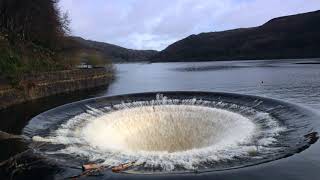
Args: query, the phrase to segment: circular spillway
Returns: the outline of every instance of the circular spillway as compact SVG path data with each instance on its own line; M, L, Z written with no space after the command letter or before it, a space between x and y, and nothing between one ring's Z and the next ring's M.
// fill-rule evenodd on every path
M30 121L24 130L24 134L33 140L31 148L46 157L77 164L85 162L92 162L101 164L107 167L117 166L124 163L133 162L134 166L127 172L141 173L206 171L223 170L254 165L286 157L302 151L316 141L318 135L313 130L311 122L319 116L307 109L292 104L270 99L258 97L224 93L184 92L165 92L161 93L146 93L91 99L59 107L39 115Z
M214 108L193 106L177 105L163 105L157 106L137 107L118 111L99 117L84 127L82 134L85 134L85 139L91 146L99 148L103 150L113 150L137 152L141 151L157 153L170 153L187 151L210 147L211 146L217 149L223 149L227 146L249 141L255 129L255 124L248 119L238 114Z

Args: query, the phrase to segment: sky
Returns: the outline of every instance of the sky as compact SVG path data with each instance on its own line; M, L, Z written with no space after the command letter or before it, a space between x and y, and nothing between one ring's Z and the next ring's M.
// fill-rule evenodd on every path
M318 10L320 10L320 0L60 0L60 7L62 11L68 12L71 20L71 35L80 36L86 39L109 43L132 49L148 49L161 50L178 40L182 39L190 35L205 32L221 31L231 29L258 26L273 18L283 16Z

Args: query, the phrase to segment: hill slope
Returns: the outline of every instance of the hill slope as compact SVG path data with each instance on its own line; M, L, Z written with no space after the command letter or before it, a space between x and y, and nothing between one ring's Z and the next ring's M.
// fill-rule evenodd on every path
M70 38L77 42L78 47L76 48L81 49L92 49L98 51L108 59L111 59L112 62L130 62L147 61L153 56L157 53L157 51L151 50L134 50L125 48L111 44L100 42L93 41L84 39L79 37L72 37Z
M157 54L153 57L154 61L189 61L212 60L234 60L247 59L298 58L303 58L320 57L320 11L313 12L277 18L271 20L263 25L258 27L238 29L220 32L202 33L198 35L192 35L173 44Z

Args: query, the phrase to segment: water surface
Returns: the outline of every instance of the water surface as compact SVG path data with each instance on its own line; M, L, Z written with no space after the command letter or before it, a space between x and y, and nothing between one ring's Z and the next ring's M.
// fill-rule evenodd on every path
M165 63L143 64L120 64L116 65L118 71L116 81L110 86L108 90L98 95L112 95L128 93L151 91L163 91L168 90L172 91L177 90L217 91L239 93L274 98L301 104L317 109L320 109L320 64L296 64L304 60L269 60L267 61L235 61L213 62L179 63Z
M137 64L116 64L117 69L116 80L108 87L103 88L97 91L88 91L72 96L59 96L47 98L11 108L0 112L1 122L1 130L12 133L19 134L29 119L38 114L53 107L77 100L107 95L113 95L153 91L213 91L228 92L261 96L280 100L298 104L317 111L320 111L320 64L317 64L320 60L266 60L262 61L235 61L188 63L159 63L149 64L145 63ZM202 179L238 179L295 179L299 180L308 179L317 179L320 175L320 146L318 142L305 151L290 157L272 162L251 167L228 171L217 172L198 175L188 176L189 178ZM113 175L117 178L121 178L126 179L126 176ZM315 122L316 131L319 129L319 122ZM139 179L145 176L136 176L135 178ZM313 62L311 63L300 63L302 62ZM170 178L179 178L174 176Z

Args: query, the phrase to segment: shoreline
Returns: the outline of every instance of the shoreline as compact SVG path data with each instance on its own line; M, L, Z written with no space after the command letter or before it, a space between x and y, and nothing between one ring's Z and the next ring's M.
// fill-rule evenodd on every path
M181 59L163 60L150 60L149 63L169 63L190 62L194 63L199 62L235 62L240 61L238 62L245 61L279 61L279 62L288 60L299 61L303 61L307 60L314 61L320 61L320 57L315 57L307 58L309 57L305 57L303 58L265 58L249 59L243 58L245 59L236 59L238 58L232 59L210 59L201 58L185 59ZM114 63L117 64L121 64L119 63Z
M112 81L114 77L112 69L98 68L93 68L91 69L81 69L58 71L48 72L35 74L31 75L25 75L19 83L17 87L8 86L3 86L3 88L0 88L0 110L8 108L11 106L27 102L33 100L54 95L73 92L75 91L89 89L107 85Z

